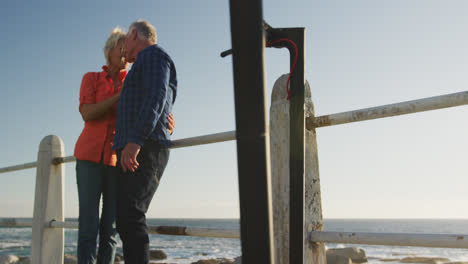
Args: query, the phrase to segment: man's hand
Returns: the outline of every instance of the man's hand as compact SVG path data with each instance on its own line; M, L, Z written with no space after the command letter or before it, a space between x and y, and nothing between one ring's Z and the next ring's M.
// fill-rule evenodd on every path
M122 168L125 173L128 170L132 172L133 172L138 168L139 164L137 161L137 157L139 153L141 146L135 143L127 143L127 144L124 148L121 153L121 158L120 163Z
M175 128L175 121L172 114L170 113L169 112L168 121L168 127L167 131L168 131L171 136Z

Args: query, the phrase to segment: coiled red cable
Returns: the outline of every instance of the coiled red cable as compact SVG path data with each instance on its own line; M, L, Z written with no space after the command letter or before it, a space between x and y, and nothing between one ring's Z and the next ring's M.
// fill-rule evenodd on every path
M287 100L291 99L290 98L289 82L297 62L298 56L298 50L297 46L292 40L284 38L283 38L281 39L280 39L273 41L267 43L266 46L269 47L273 44L280 42L284 42L284 41L288 42L292 44L295 50L295 58L293 63L291 67L287 82L286 88L287 94Z

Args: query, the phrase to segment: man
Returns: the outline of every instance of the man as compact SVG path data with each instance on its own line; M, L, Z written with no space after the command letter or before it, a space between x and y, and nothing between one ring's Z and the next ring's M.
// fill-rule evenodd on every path
M126 264L138 264L149 263L149 241L145 215L155 192L168 161L169 153L170 134L167 130L168 124L168 117L176 97L177 83L175 66L169 55L162 48L156 44L157 39L155 28L146 21L138 20L130 25L125 41L125 54L127 61L134 64L125 79L120 99L117 108L116 131L113 148L117 150L118 164L120 171L118 178L117 219L117 230L123 243L124 258Z

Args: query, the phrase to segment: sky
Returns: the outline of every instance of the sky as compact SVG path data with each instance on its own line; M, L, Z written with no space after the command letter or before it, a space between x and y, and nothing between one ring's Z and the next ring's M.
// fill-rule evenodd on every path
M83 122L78 110L81 77L88 71L100 71L105 62L103 51L105 40L114 26L126 27L140 17L154 24L158 33L158 43L166 49L176 63L179 85L178 95L174 108L176 124L173 140L235 130L232 57L220 58L219 53L231 47L229 4L228 0L176 1L91 1L25 0L4 2L0 11L0 50L4 51L4 63L0 64L1 95L0 100L0 168L35 161L40 140L51 133L64 141L66 157L72 155L75 143L83 128ZM293 0L289 1L265 0L263 4L263 17L272 27L306 27L305 75L310 84L317 116L464 91L468 88L468 3L464 0L398 0L386 1L364 0ZM468 107L462 106L446 109L317 129L323 214L324 218L468 218L468 161ZM147 214L151 218L239 218L236 146L235 141L222 143L172 150L167 168ZM32 217L36 169L0 174L0 217ZM265 54L266 88L268 112L273 84L278 77L289 72L288 51L279 49L266 49ZM65 215L72 218L78 215L75 163L66 163L65 168Z

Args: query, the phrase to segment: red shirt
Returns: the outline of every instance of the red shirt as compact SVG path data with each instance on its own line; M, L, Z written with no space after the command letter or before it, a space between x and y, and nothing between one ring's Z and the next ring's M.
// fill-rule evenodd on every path
M103 164L115 166L117 160L115 152L112 150L113 140L115 133L116 111L116 105L114 105L110 111L101 118L85 122L84 128L76 143L75 148L74 155L77 159L90 161L98 163L102 160ZM88 72L83 77L80 90L80 103L79 107L80 111L83 104L93 104L98 103L111 97L118 93L122 87L121 84L116 90L112 80L108 75L107 71L107 66L102 66L103 72ZM122 84L126 75L126 71L121 71L120 78Z

